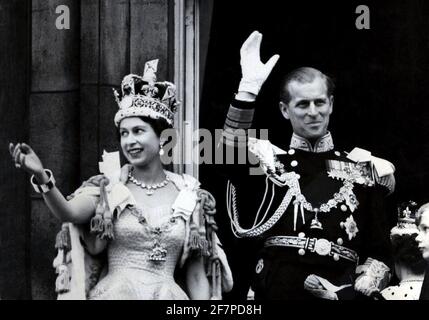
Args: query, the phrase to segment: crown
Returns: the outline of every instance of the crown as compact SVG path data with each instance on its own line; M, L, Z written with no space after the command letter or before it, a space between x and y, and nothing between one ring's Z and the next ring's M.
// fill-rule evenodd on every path
M416 223L416 214L418 210L418 206L416 202L409 200L411 201L405 202L398 206L398 220L397 224L391 231L391 236L396 235L400 235L418 233L418 229Z
M121 93L113 89L116 101L119 107L114 119L115 125L118 126L121 120L128 117L137 116L146 116L155 119L163 118L172 126L174 122L174 114L179 103L176 100L176 88L174 84L166 81L162 82L156 82L156 75L158 63L158 59L146 62L143 76L132 74L125 76L121 84Z

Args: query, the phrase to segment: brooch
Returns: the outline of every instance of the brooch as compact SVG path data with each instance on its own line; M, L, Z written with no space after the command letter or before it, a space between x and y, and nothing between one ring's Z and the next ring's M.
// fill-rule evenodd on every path
M340 225L343 229L344 228L346 233L347 233L349 240L351 240L355 237L359 230L355 221L352 215L350 215L346 220L345 222L341 222Z

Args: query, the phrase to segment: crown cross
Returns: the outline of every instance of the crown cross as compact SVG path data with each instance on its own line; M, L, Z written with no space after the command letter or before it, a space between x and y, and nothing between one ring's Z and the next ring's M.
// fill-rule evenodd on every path
M406 218L409 218L411 213L411 210L410 212L408 205L405 210L403 212Z

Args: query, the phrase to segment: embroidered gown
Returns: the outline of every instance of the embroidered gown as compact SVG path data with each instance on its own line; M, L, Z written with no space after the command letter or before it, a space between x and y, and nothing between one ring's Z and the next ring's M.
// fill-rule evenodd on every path
M114 239L107 244L107 264L101 273L105 275L98 277L103 266L97 258L83 248L91 240L82 226L65 223L71 239L71 251L65 255L59 247L58 257L64 257L71 274L69 288L59 291L58 300L77 299L122 300L188 300L189 298L182 288L176 283L175 273L183 274L182 269L187 261L193 257L191 243L192 227L196 227L199 232L206 231L204 219L198 218L199 222L194 221L199 214L197 191L201 191L197 180L187 175L179 175L166 171L167 176L171 182L157 195L152 195L149 201L137 202L131 192L132 186L116 183L108 191L108 198L109 207L114 209L113 225ZM214 270L215 283L211 283L212 299L220 298L223 293L232 289L232 278L228 263L217 236L213 232L208 253L217 257L206 261L206 273L214 263L220 272ZM87 206L91 201L95 210L100 194L100 187L84 187L77 190L73 201ZM56 284L62 279L59 274Z
M183 249L186 232L184 217L178 214L171 214L171 205L162 205L151 209L153 213L162 215L161 224L155 225L150 225L144 215L144 210L135 206L126 208L115 223L114 228L115 239L108 245L108 273L90 292L89 299L116 300L187 300L188 298L186 294L175 281L174 272Z

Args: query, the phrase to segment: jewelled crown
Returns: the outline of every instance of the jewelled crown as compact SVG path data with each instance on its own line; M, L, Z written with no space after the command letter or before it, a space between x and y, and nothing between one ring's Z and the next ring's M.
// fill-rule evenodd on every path
M397 224L391 231L391 236L395 235L399 235L408 234L418 233L418 229L416 223L416 214L418 210L418 206L416 202L412 201L408 201L401 204L398 208L398 220Z
M155 119L163 118L171 125L173 125L174 117L178 103L176 100L176 88L174 84L166 81L162 82L156 82L156 76L158 59L146 62L143 76L132 74L125 76L121 84L121 93L114 89L114 94L119 107L114 119L115 125L118 126L121 120L128 117L137 116L146 116Z

